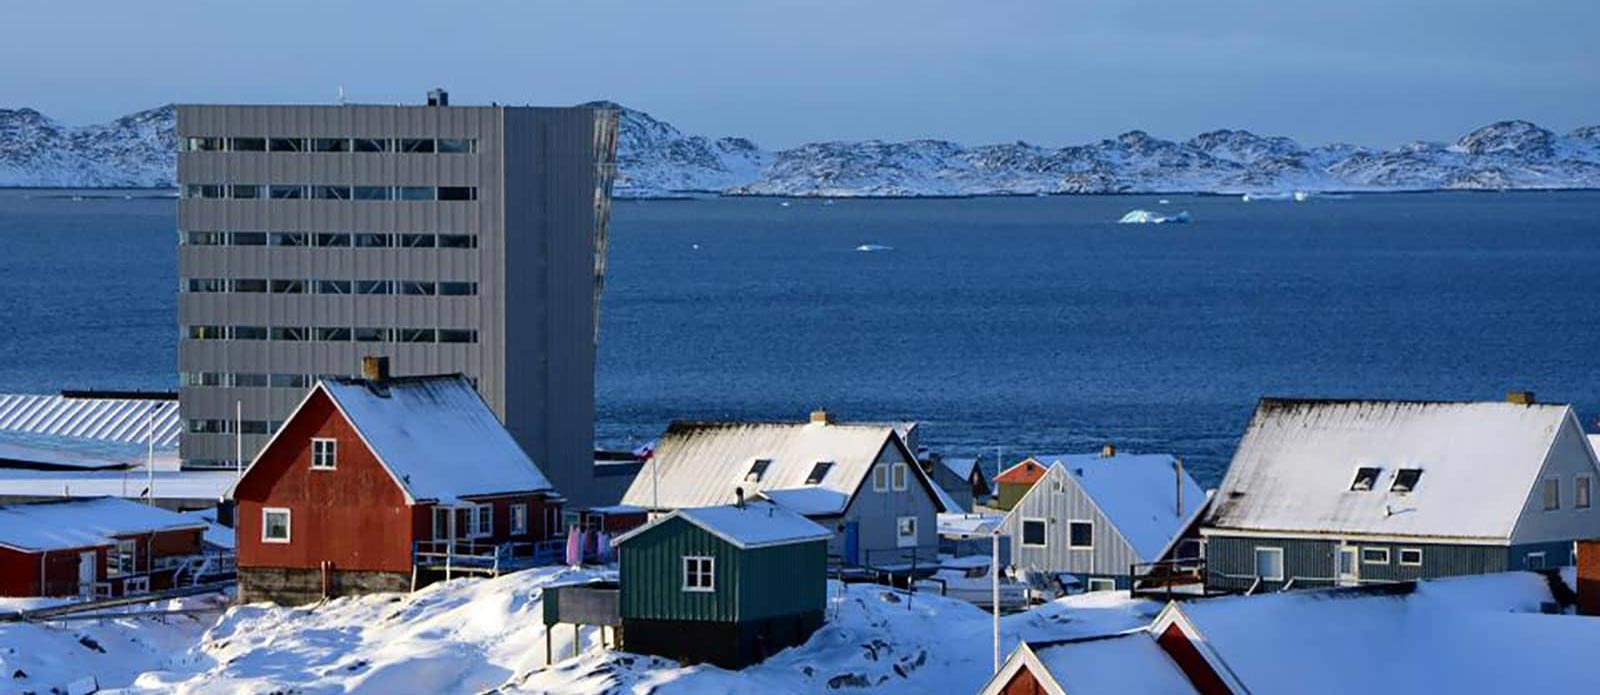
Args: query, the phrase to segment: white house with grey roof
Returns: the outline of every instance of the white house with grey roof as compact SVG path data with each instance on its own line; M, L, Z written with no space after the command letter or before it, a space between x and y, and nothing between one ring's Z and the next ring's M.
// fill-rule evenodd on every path
M688 508L734 504L741 498L764 498L813 520L834 532L828 554L844 565L894 566L912 561L929 562L936 558L938 545L936 514L947 510L939 491L925 473L893 424L840 424L820 410L804 423L700 422L673 422L624 496L621 503L660 512Z
M1118 452L1108 447L1104 453L1032 457L1050 467L1007 514L1001 531L1009 537L1012 566L1021 571L1070 576L1088 590L1129 589L1135 566L1153 563L1170 554L1188 528L1198 519L1207 501L1206 493L1183 469L1179 460L1168 454L1133 454Z
M1206 542L1208 587L1226 590L1258 590L1360 584L1571 565L1574 540L1600 536L1600 513L1591 502L1600 468L1570 405L1526 402L1450 402L1263 399L1259 404L1201 530Z

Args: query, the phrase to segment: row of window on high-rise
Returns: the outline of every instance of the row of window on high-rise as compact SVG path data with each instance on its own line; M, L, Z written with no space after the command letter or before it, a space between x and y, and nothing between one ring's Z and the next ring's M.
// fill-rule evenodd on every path
M475 296L478 292L478 283L465 281L391 280L321 280L299 279L225 278L190 278L180 284L180 291L190 293L238 293L358 295L447 296Z
M478 199L478 188L474 186L372 186L285 184L188 184L182 188L182 197L188 199L215 199L254 200L258 199L289 200L303 199L345 201L474 201Z
M270 137L185 137L178 142L179 152L223 152L340 153L467 154L477 153L477 140L470 138L360 138L338 137L300 138Z
M244 325L190 325L180 337L192 340L220 341L343 342L449 343L478 343L478 331L469 329L403 328L371 327L248 326Z
M243 246L373 248L438 248L469 249L478 247L477 235L467 234L397 233L292 232L224 231L188 231L180 234L180 245L205 246Z
M275 433L283 423L279 420L244 420L222 419L187 419L186 424L186 430L193 434L235 434L233 433L267 435Z

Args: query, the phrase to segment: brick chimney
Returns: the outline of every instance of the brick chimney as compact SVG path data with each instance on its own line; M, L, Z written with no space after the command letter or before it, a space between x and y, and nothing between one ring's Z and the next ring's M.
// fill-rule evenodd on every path
M1536 402L1533 391L1519 390L1508 391L1506 401L1514 404L1531 405Z
M388 356L363 356L362 361L362 375L364 379L374 382L380 382L390 379L390 365Z
M809 421L811 424L826 425L830 425L834 423L833 415L827 411L821 408L811 411Z
M1600 616L1600 539L1576 540L1576 577L1577 611L1580 615L1593 616Z

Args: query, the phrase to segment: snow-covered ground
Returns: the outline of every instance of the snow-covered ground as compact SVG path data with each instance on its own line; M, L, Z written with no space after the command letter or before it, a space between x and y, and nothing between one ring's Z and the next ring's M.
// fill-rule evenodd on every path
M118 607L115 612L181 608L195 613L63 621L40 624L0 622L0 694L35 692L48 693L90 679L104 689L124 688L143 672L166 667L169 658L186 653L221 615L227 599L219 593L174 600L155 605ZM0 601L0 613L64 603L55 599L4 599Z
M544 586L597 576L593 571L546 567L492 579L465 579L434 585L411 595L380 595L330 601L322 605L294 608L254 605L232 608L186 652L152 662L127 693L318 693L469 692L654 693L832 692L867 687L887 693L974 692L990 675L992 651L990 616L968 604L926 594L912 596L875 586L830 584L829 622L807 643L738 673L708 666L682 667L674 662L601 649L598 629L585 629L581 637L582 656L572 659L572 626L558 626L551 634L557 663L546 669L541 599ZM1130 599L1122 592L1073 597L1001 620L1006 653L1020 640L1110 633L1146 625L1160 609L1159 603Z

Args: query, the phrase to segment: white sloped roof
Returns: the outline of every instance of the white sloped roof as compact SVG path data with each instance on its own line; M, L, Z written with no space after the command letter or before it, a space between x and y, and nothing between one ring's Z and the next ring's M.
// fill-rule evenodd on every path
M59 437L144 445L153 433L155 447L160 448L175 448L181 428L176 399L156 399L77 397L68 398L61 395L0 394L0 431L49 435Z
M830 491L835 495L806 495L807 514L840 514L868 474L880 451L898 437L893 426L827 423L673 423L669 427L652 456L637 475L622 500L624 504L663 509L715 506L736 502L736 490L742 489L747 499L770 491L779 496L801 497L793 493L776 492L813 488ZM817 462L833 462L833 466L818 484L810 485L806 482ZM757 459L772 461L758 482L746 479ZM907 462L914 475L929 489L934 488L917 465ZM825 497L837 506L826 509L814 503Z
M1589 692L1594 690L1593 648L1600 643L1600 620L1580 616L1539 614L1541 603L1553 601L1546 579L1535 573L1505 573L1418 582L1415 593L1386 594L1346 590L1290 592L1173 604L1215 654L1227 665L1225 669L1255 693L1440 692Z
M1097 453L1048 457L1048 465L1061 467L1063 474L1071 476L1145 562L1156 561L1170 542L1180 534L1206 502L1206 493L1185 470L1182 476L1183 510L1177 508L1177 488L1179 481L1174 457L1169 454L1118 454L1106 458Z
M680 518L699 527L741 549L748 549L827 539L832 537L832 532L800 514L771 503L753 502L740 507L733 505L679 509L651 523L621 535L612 541L614 545L619 545L673 518Z
M962 458L940 457L938 463L957 476L963 479L967 479L978 465L978 458Z
M1197 692L1182 670L1166 654L1154 639L1142 630L1121 635L1053 644L1029 644L1038 660L1066 693L1146 693L1177 694Z
M1374 534L1496 540L1508 539L1559 430L1572 416L1569 406L1497 402L1316 401L1263 399L1257 408L1207 517L1208 527L1279 532ZM1414 490L1406 494L1389 491L1397 469L1420 468L1422 475ZM1381 474L1370 492L1350 490L1358 467L1381 467Z
M0 545L24 551L62 550L103 545L113 542L112 537L161 531L206 528L205 522L156 507L121 499L108 497L57 502L46 502L0 506Z
M502 493L552 491L552 485L510 435L468 381L459 375L398 377L372 385L362 379L326 379L319 382L296 409L296 415L316 393L326 393L411 501L431 500L450 505L465 498ZM288 428L287 423L257 457L258 461Z

